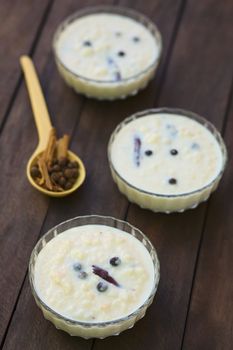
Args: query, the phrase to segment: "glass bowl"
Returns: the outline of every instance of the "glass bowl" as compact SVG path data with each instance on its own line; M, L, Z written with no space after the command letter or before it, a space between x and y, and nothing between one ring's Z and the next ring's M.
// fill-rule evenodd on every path
M79 336L86 339L91 338L104 338L111 335L117 335L125 330L133 327L135 323L145 315L146 310L153 300L158 286L160 275L160 267L158 258L154 247L147 237L138 229L126 222L110 217L94 215L88 216L80 216L61 223L48 231L38 242L32 252L29 264L29 277L32 293L38 306L42 311L45 318L51 321L57 329L61 329L73 336ZM141 306L135 311L125 317L105 322L87 322L77 321L67 318L56 312L43 302L38 295L35 288L34 277L34 270L38 255L48 242L58 235L67 230L74 227L86 225L104 225L117 228L132 235L142 243L150 254L154 268L154 282L153 287L149 296Z
M135 95L140 90L146 87L148 83L153 77L160 60L162 49L162 42L161 35L156 25L145 16L133 10L127 8L115 6L103 6L88 7L71 15L62 22L57 29L54 35L53 42L53 50L57 67L62 77L64 78L65 82L77 92L85 95L85 96L103 100L101 99L113 100L118 98L122 99L130 95ZM153 35L158 47L158 55L152 64L148 66L140 72L133 76L119 81L115 81L113 80L107 81L91 79L71 71L67 65L62 62L57 51L57 43L61 33L73 22L79 18L88 15L102 13L116 14L131 18L145 26Z
M155 212L171 213L172 212L182 212L187 209L196 208L198 204L208 199L210 195L217 187L225 169L227 161L227 151L223 140L220 134L213 124L212 124L204 118L192 112L176 108L158 108L156 109L150 109L136 113L122 121L115 129L112 134L108 146L108 159L112 176L119 189L128 199L130 201L137 204L142 208L149 209ZM112 161L111 152L112 145L116 136L123 127L136 119L141 118L150 114L159 114L164 113L186 116L196 121L208 129L218 142L222 155L223 160L221 169L214 179L209 183L203 187L193 191L179 194L160 194L147 191L134 186L124 179L124 177L116 170Z

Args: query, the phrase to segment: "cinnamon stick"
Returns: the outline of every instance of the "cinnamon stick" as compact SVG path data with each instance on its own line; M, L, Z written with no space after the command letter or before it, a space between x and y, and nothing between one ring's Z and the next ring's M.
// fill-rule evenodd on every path
M45 185L47 189L52 191L53 190L53 186L51 181L49 175L45 159L44 154L39 158L38 162L39 168L41 172L42 177L44 180Z
M45 160L46 163L49 164L51 163L54 157L54 154L56 146L56 131L54 127L52 127L50 133L48 143L46 149L43 154L43 156Z
M58 140L57 145L57 159L65 158L67 157L67 153L69 145L70 137L69 135L65 134L63 137Z
M61 192L69 190L73 187L79 175L79 163L76 161L70 161L68 152L70 137L66 133L61 139L57 140L55 128L51 128L48 141L46 148L37 159L35 165L34 163L30 170L30 173L36 184L47 190L57 192Z

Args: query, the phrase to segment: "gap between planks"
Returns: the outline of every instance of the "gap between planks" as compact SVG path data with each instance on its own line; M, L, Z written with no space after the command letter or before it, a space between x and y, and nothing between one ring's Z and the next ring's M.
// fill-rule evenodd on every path
M44 12L44 13L40 22L33 41L29 50L29 56L33 56L35 50L37 46L37 44L41 36L41 34L46 23L53 4L55 0L49 0ZM22 71L14 87L8 104L6 108L6 111L2 119L0 126L0 137L2 133L7 120L8 116L10 113L15 100L18 93L23 80L23 76Z
M12 320L20 298L21 293L23 289L24 283L25 285L26 278L28 274L28 269L27 269L24 276L22 283L20 287L19 292L17 297L9 319L8 326L7 324L6 330L3 336L2 341L0 345L0 349L3 349L6 337L7 337L8 331ZM76 130L77 130L81 117L82 112L84 108L86 99L84 98L83 97L78 114L77 120L72 131L71 136L71 144L73 139ZM36 240L37 242L38 240L42 234L45 223L49 213L51 200L49 200L48 208L43 220L39 233Z
M186 0L182 0L180 5L175 23L172 32L171 37L166 56L164 62L164 66L161 73L161 76L158 83L159 88L156 91L155 98L153 102L153 107L157 104L162 88L162 86L166 76L167 68L168 67L178 33L180 25L183 15L185 8ZM44 27L46 23L53 4L55 0L50 0L49 4L48 4L39 26L34 40L30 50L29 51L30 56L33 56ZM8 106L7 111L5 115L1 126L0 127L0 135L3 130L9 113L10 113L12 107L15 99L22 83L23 78L21 73L21 75L17 82ZM5 340L7 336L9 328L19 301L23 287L25 283L28 271L27 269L21 285L14 307L1 344L0 349L4 347ZM78 114L79 117L74 127L72 133L72 137L78 128L79 123L82 117L82 113L85 105L85 97L81 105L80 110ZM39 233L37 239L39 238L43 230L44 225L50 209L50 203L48 209L45 216ZM131 204L128 202L125 212L123 216L126 221L130 208ZM91 345L90 350L94 350L95 344L95 338ZM114 0L113 2L114 6L119 4L119 0Z
M184 328L181 345L181 350L183 349L184 345L185 338L188 321L190 308L191 307L193 292L195 284L199 263L199 259L201 251L205 231L208 218L209 205L211 198L210 199L207 203L205 210L205 216L203 222L200 239L199 241L197 254L195 262L193 277L191 285L190 293L188 303L187 311L185 321ZM228 120L231 107L231 105L233 98L233 77L232 75L232 80L227 102L226 110L224 114L221 132L222 137L224 138L226 129L227 122Z
M174 29L172 33L170 43L168 47L167 56L166 54L164 66L161 73L161 77L159 82L158 83L159 88L157 88L154 101L152 106L156 106L158 103L160 95L160 93L162 90L162 85L166 78L167 67L168 67L171 56L175 45L176 39L178 35L179 30L181 21L185 11L185 6L188 0L182 0L181 3L177 16L177 18L175 22Z

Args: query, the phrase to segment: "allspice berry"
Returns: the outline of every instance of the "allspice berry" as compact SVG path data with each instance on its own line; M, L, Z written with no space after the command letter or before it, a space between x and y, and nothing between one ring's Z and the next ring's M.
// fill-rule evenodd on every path
M68 179L72 178L73 176L73 169L68 169L68 168L64 170L64 176Z
M37 165L33 166L32 167L30 173L33 178L41 177L41 174L39 169Z
M70 160L67 165L67 168L72 169L73 167L72 162Z
M60 166L61 167L65 167L67 165L68 159L65 157L61 157L58 161L58 163Z
M69 181L72 185L74 185L76 181L76 179L72 178L70 178Z
M57 183L59 181L60 175L58 172L55 172L51 173L50 177L53 182Z
M73 185L70 181L66 181L68 182L64 185L64 189L67 190L71 189Z
M53 173L54 172L58 172L61 171L61 167L57 164L55 164L52 168Z
M75 168L73 169L72 170L73 176L72 177L76 179L77 178L79 174L79 170Z
M74 161L69 162L71 163L72 168L78 168L79 166L78 162Z
M63 187L64 187L67 181L65 177L63 176L61 176L58 181L59 185Z

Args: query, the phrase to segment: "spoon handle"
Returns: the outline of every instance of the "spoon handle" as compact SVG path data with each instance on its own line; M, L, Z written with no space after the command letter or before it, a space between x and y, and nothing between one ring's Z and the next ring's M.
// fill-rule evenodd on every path
M47 107L41 87L34 65L30 57L24 55L20 57L20 63L24 74L29 95L34 116L39 138L39 143L38 147L41 151L45 149L48 141L50 131L52 127Z

